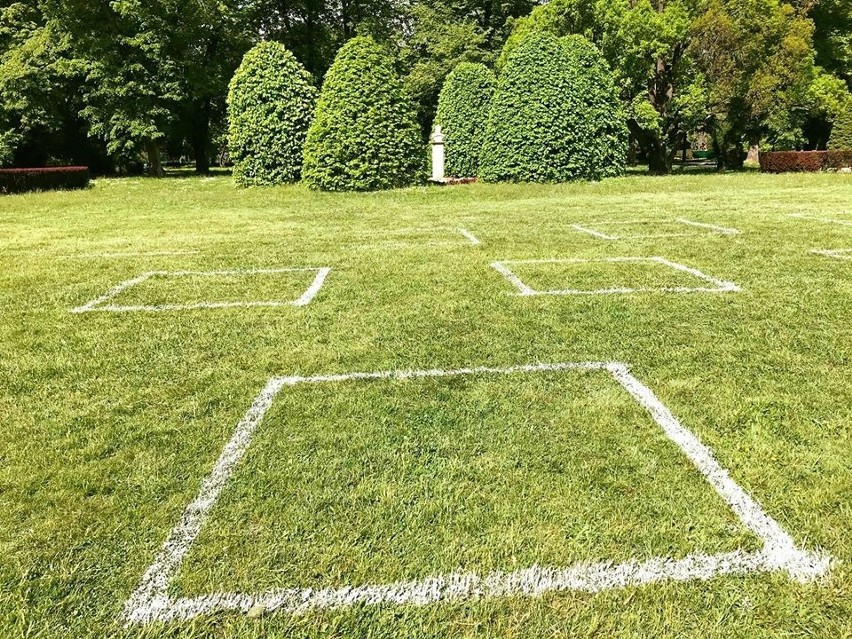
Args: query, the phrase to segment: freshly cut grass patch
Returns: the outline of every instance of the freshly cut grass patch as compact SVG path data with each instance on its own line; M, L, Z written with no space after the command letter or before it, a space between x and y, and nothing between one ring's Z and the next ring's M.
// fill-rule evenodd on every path
M19 195L0 200L0 637L182 639L281 637L361 639L602 637L624 639L846 637L852 617L852 467L852 286L848 262L812 254L811 250L852 247L852 226L818 221L851 219L852 181L844 174L782 175L731 174L710 176L632 177L567 185L485 185L344 195L312 192L297 186L235 192L230 179L98 180L90 190ZM424 370L590 361L621 361L711 450L726 471L803 549L835 558L825 576L803 585L783 571L721 575L706 581L666 581L590 593L576 590L521 597L308 610L304 613L220 611L189 620L126 626L125 605L211 472L248 408L270 378L370 371ZM347 382L281 390L178 574L175 587L191 598L224 589L349 583L374 578L530 562L637 557L754 547L726 509L612 381L593 372L562 377ZM304 307L153 313L68 312L142 272L245 270L301 265L333 268L317 297ZM659 256L740 286L739 293L602 295L525 297L490 265L495 261L528 258L608 259L619 256ZM712 233L608 242L574 230L571 225L645 218L663 223L679 217L741 230L737 236ZM231 291L201 277L196 292L166 279L123 293L155 296L160 285L177 302L302 288L285 274ZM351 250L348 245L374 234L424 229L469 229L482 243L476 247L454 233L414 240L399 250ZM533 284L565 286L579 271L570 265L563 271L522 272ZM153 253L172 249L198 253L64 259L68 254ZM681 273L655 268L630 275L682 283ZM619 286L619 270L603 263L588 275Z

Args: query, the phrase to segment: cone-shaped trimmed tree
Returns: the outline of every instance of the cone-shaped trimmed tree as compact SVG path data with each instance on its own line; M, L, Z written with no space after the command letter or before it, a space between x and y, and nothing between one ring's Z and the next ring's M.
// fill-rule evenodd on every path
M447 77L440 93L437 111L436 124L441 125L444 136L446 153L445 167L448 175L456 177L474 177L478 175L479 163L487 122L493 96L496 89L496 78L494 72L481 64L464 62L458 65Z
M297 181L300 176L304 143L316 101L317 91L313 84L313 78L282 44L271 42L262 42L246 53L231 82L228 97L229 135L229 153L234 165L234 180L240 186L262 186Z
M850 104L850 109L842 112L835 118L832 128L828 144L829 150L852 150L852 104Z
M340 50L325 77L313 122L309 130L304 150L303 179L310 187L332 191L367 191L407 186L416 182L425 169L425 154L414 109L404 92L401 80L395 71L391 54L369 37L359 36L346 43Z
M560 182L578 179L595 179L620 174L624 169L627 144L626 122L610 70L594 45L581 36L569 36L561 40L548 33L539 32L527 36L510 54L500 76L490 112L480 164L479 176L487 182Z

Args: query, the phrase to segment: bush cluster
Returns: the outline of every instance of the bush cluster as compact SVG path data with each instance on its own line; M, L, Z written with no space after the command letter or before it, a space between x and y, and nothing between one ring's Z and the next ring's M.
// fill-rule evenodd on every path
M391 54L369 37L361 36L348 41L338 53L324 80L314 120L308 132L304 152L303 178L310 187L329 191L374 190L409 186L422 177L425 167L425 153L413 105L404 92L402 82L395 70Z
M626 121L610 70L596 47L582 36L569 36L560 40L550 33L540 32L528 35L509 55L500 77L489 116L480 163L480 178L486 181L535 182L560 182L578 179L597 179L622 173L625 165L627 145Z
M230 84L228 100L229 130L229 153L234 165L234 176L236 183L242 186L263 186L296 181L300 177L304 142L316 101L316 92L312 77L288 50L280 43L262 42L246 53Z
M90 180L90 172L88 167L47 167L37 168L0 169L0 193L9 194L36 191L82 189L88 187Z
M482 64L464 62L458 65L447 77L440 93L437 110L436 124L441 125L445 143L445 170L448 176L461 177L472 177L478 175L479 161L492 99L497 84L495 74Z
M793 172L815 172L823 170L834 170L846 168L852 168L852 150L843 150L839 151L789 151L765 152L760 154L760 163L761 171L770 173Z
M828 144L828 148L831 150L843 151L842 150L848 151L852 150L852 104L849 104L850 108L838 115L833 124Z

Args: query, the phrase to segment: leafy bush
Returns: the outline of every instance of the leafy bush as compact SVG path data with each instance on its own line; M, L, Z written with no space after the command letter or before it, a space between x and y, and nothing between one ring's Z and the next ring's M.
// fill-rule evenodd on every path
M34 191L82 189L88 187L90 180L89 167L46 167L40 168L0 169L0 193L18 193Z
M767 152L760 154L760 166L762 171L770 173L793 172L815 172L823 170L834 170L846 168L852 168L852 150L845 150L841 151L789 151Z
M234 176L236 183L242 186L270 185L296 181L300 175L304 142L316 100L316 92L312 77L282 44L271 42L262 42L246 53L230 84L228 99L229 131L229 154L234 163Z
M499 79L486 130L485 141L480 160L480 176L484 181L557 182L579 179L597 179L620 174L624 170L627 147L626 119L609 69L596 47L583 37L574 35L559 39L551 34L542 32L529 35L510 53Z
M445 169L448 176L471 177L478 175L479 161L492 99L496 86L496 78L493 72L482 64L462 62L447 77L440 93L437 111L436 124L441 125L445 140Z
M828 144L828 148L832 150L852 150L852 104L849 104L850 108L839 114L833 124Z
M371 38L362 36L351 40L342 47L325 77L313 122L308 132L304 153L303 178L310 187L334 191L360 191L386 189L412 185L425 170L425 153L414 109L406 97L401 80L395 71L392 56Z

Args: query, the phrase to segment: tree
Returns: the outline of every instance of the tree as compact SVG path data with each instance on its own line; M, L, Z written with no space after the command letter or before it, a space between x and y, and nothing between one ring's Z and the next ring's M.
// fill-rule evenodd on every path
M610 71L597 49L582 36L573 36L560 40L550 33L532 33L517 44L502 69L488 121L478 174L484 181L543 182L559 182L577 179L595 179L618 174L623 170L626 153L627 132Z
M497 84L494 72L483 65L471 63L460 63L448 76L441 91L438 103L436 123L441 125L445 137L446 159L446 170L449 175L460 177L472 177L478 175L479 161L484 139L485 130L493 96Z
M686 55L689 38L689 27L697 10L696 3L685 0L580 0L553 0L534 9L529 16L516 21L498 64L503 65L513 49L528 33L545 31L561 37L570 33L584 35L597 45L613 70L628 120L629 131L644 149L652 173L670 172L674 155L683 144L695 114L695 98L700 92L691 62ZM682 92L686 99L679 99Z
M814 5L809 14L815 25L814 42L817 55L816 62L828 72L844 80L848 88L852 91L852 3L847 0L819 0L811 4Z
M834 150L852 150L852 104L849 104L850 108L837 117L833 125L828 145L829 149Z
M308 132L304 150L303 178L310 187L326 190L374 190L406 186L415 182L424 168L425 155L413 107L403 89L402 82L395 70L392 54L369 37L359 36L349 41L340 51L325 77L313 122Z
M230 156L234 164L234 176L236 183L242 186L268 185L296 181L300 177L304 141L315 105L317 92L311 76L282 44L263 41L247 53L231 81L228 98Z
M694 23L691 50L709 86L709 97L720 164L741 165L743 142L748 142L750 159L757 161L757 150L762 138L766 135L775 146L796 147L802 143L802 127L808 112L808 91L817 74L812 43L813 25L800 10L778 0L709 0L707 9Z
M44 0L45 14L56 28L67 35L75 59L87 68L83 114L90 124L90 133L104 140L111 154L126 162L132 162L141 151L147 153L151 174L161 175L160 146L170 133L180 126L193 143L199 171L207 169L210 121L217 111L222 116L227 83L248 44L242 1L233 0L122 0L108 3L83 0Z

